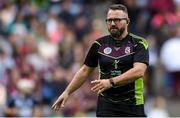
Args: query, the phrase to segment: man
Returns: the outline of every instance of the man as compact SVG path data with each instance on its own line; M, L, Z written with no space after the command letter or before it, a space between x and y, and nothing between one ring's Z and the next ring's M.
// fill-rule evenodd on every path
M99 70L99 76L98 80L91 81L92 86L91 90L98 93L97 111L96 112L97 117L111 116L119 116L117 117L126 116L145 116L144 112L143 87L143 77L147 67L149 58L148 51L148 45L144 39L128 32L128 25L130 21L128 15L127 9L124 5L118 4L114 4L116 5L111 5L108 11L106 21L108 30L111 34L98 39L93 43L89 51L85 60L84 64L76 74L64 92L59 97L56 101L52 107L53 110L58 111L60 107L64 107L65 103L68 99L69 95L81 86L96 67L98 66Z

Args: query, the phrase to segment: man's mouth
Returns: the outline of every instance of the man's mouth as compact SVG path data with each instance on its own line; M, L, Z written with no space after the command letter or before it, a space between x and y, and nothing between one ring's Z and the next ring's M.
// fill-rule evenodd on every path
M118 28L110 28L111 31L118 30Z
M112 27L109 29L119 29L116 27Z

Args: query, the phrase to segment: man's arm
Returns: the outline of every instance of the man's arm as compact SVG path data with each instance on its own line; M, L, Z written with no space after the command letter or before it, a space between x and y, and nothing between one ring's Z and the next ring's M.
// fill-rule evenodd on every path
M83 65L75 75L70 83L64 92L68 93L66 94L71 94L72 93L80 87L85 81L92 72L94 69L94 68L89 67L85 65Z
M114 80L113 81L115 85L122 85L132 82L138 78L143 77L147 68L147 65L143 63L136 62L133 64L133 68L120 75L110 79Z
M144 76L145 70L146 72L147 65L143 63L137 62L135 62L133 66L133 68L118 76L108 79L95 80L91 82L94 86L91 89L92 91L100 93L100 92L104 92L103 91L112 87L112 85L110 81L110 79L113 81L114 85L118 85L121 86L132 82L136 79Z
M80 87L85 81L92 72L94 69L95 68L91 68L87 66L84 64L75 75L70 83L65 90L58 98L54 103L52 106L52 108L54 111L58 111L62 106L63 108L70 94L72 93Z

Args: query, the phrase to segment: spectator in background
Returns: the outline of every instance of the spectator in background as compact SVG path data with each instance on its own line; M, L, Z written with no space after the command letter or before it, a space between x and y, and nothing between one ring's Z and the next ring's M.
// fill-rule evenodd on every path
M6 106L7 95L7 91L6 86L0 83L0 89L1 93L0 100L0 114L2 114L4 109Z
M3 49L2 50L0 46L0 82L5 85L7 85L7 75L6 71L7 69L11 69L14 68L15 64L14 60L9 56L8 56L4 50Z
M156 95L154 94L158 91L155 91L155 84L154 84L155 82L156 68L158 60L157 48L156 37L152 34L151 34L146 37L146 38L149 45L149 64L146 75L148 75L145 78L146 95L151 96Z
M152 17L154 13L155 14L163 11L173 11L174 9L173 5L174 6L173 0L157 0L159 1L155 0L149 0L149 4L148 2L149 6L149 8L152 13Z
M167 105L166 107L166 102L164 98L160 96L158 96L154 98L152 102L153 102L151 107L147 115L148 118L158 118L156 117L161 118L168 118L169 116L169 115L166 109Z
M165 67L165 71L168 73L170 78L168 79L171 79L172 83L171 89L172 87L172 93L174 97L180 97L180 60L179 62L180 58L180 52L179 54L180 50L180 26L178 23L175 27L174 25L172 32L174 35L164 43L161 49L161 52L160 57L162 65Z
M15 35L16 35L22 40L25 36L27 33L28 32L27 27L24 20L24 16L20 13L18 12L16 15L15 19L9 27L9 32L10 32Z
M18 91L16 95L14 96L9 97L7 102L8 104L8 105L4 112L5 116L9 117L12 116L16 116L16 117L20 116L24 116L29 117L33 115L33 109L37 103L33 97L32 95L34 87L35 87L35 83L31 80L27 78L19 78L17 82L16 83L17 89Z

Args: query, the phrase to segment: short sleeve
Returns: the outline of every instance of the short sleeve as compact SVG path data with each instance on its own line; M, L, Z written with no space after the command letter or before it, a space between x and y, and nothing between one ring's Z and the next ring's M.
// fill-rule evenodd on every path
M98 53L99 43L98 45L97 41L95 41L90 48L86 56L84 63L86 66L93 67L97 67L98 63Z
M141 62L147 64L145 65L149 65L149 54L148 45L146 41L145 42L145 38L143 41L140 41L138 42L136 47L135 48L134 60L132 61L137 62Z

